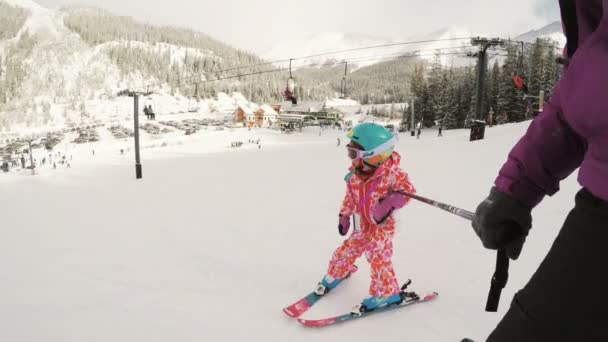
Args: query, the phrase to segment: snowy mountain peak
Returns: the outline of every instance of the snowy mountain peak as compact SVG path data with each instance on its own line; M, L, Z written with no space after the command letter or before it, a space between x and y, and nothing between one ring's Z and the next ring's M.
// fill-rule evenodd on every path
M563 33L561 22L557 21L552 23L538 29L529 31L518 36L514 39L529 42L534 42L538 38L549 38L557 42L559 46L564 46L566 42L566 39Z
M301 39L297 39L284 43L278 45L262 55L263 58L272 61L309 56L335 51L349 50L355 48L370 46L389 44L394 42L388 38L352 33L328 32L322 32L310 35ZM321 65L338 62L354 54L346 52L309 58L298 61L298 67Z
M327 32L310 35L302 39L290 41L276 46L262 56L271 61L322 54L324 55L299 60L297 67L330 65L343 60L352 61L361 67L375 64L406 53L415 53L420 54L427 58L438 50L462 51L463 47L469 46L469 37L479 36L466 28L454 27L447 27L427 34L414 36L402 39L394 39L383 37L349 33ZM442 57L442 63L451 64L452 58ZM358 49L362 48L383 45L392 45L371 49ZM427 41L434 41L412 44L399 44L408 42ZM337 53L323 54L333 51L342 51ZM458 41L454 38L466 38Z

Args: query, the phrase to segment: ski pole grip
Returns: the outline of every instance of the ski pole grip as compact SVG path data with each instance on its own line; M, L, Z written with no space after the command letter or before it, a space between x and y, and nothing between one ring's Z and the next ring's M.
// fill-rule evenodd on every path
M495 271L491 281L491 286L488 297L486 305L486 312L496 312L498 308L499 303L502 289L506 286L508 278L509 258L504 250L499 250L497 254Z

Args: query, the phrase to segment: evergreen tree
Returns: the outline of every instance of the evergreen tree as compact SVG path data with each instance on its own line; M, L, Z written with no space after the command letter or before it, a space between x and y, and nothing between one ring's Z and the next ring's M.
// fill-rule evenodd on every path
M443 100L443 94L445 90L445 83L446 81L443 68L440 57L437 53L434 57L430 68L428 80L429 104L429 108L433 118L428 118L431 120L436 120L443 117L442 113L444 105Z
M444 116L440 119L439 125L447 129L458 128L458 119L461 97L463 89L462 84L462 80L457 80L453 69L450 69L449 73L445 73L445 87L443 99L443 106Z
M544 58L545 49L543 40L539 37L531 47L529 55L528 71L528 75L527 83L530 94L535 96L539 94L540 90L542 90L545 77L545 62Z
M421 121L425 127L431 127L434 125L434 121L435 117L432 108L431 102L431 98L428 86L425 84L422 89L421 97L416 101L416 106L415 110L416 112L416 122Z
M549 45L546 52L544 56L544 67L543 83L540 90L543 90L547 96L550 96L553 88L555 84L559 81L561 70L561 66L555 62L556 55L555 54L555 49L553 45Z
M509 123L521 120L523 117L524 111L521 91L514 86L513 79L512 77L518 73L519 61L518 53L516 48L511 47L507 49L507 56L501 71L499 94L497 105L498 108L496 112L501 113L506 111Z
M488 89L488 110L496 111L498 108L498 99L500 95L500 82L501 78L500 69L498 62L499 61L495 61L491 70L489 73L489 80L487 85Z
M19 31L23 26L27 19L31 14L29 11L23 8L15 6L12 6L5 2L0 2L0 41L10 39L16 36Z
M410 83L410 88L415 101L414 103L415 119L415 123L422 121L425 126L429 127L433 125L434 116L432 110L429 105L429 90L424 75L424 66L421 64L416 64Z

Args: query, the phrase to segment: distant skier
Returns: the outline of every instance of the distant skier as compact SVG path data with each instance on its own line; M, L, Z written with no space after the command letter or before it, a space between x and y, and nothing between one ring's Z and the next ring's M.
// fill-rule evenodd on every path
M364 123L355 127L346 134L351 141L346 145L352 164L345 179L347 190L340 209L338 229L342 237L349 232L351 216L357 214L361 217L360 225L351 235L334 253L329 265L327 273L318 285L317 294L322 294L333 288L352 271L354 262L364 253L371 266L371 283L368 296L358 306L353 309L355 313L401 302L400 287L395 276L391 260L393 251L392 241L395 230L395 222L392 216L394 210L402 208L409 200L398 191L416 192L409 180L408 176L399 166L401 156L395 151L396 137L383 127L373 123Z
M421 134L422 122L418 122L416 126L417 132L417 139L419 139Z
M576 196L574 208L569 214L546 256L527 284L514 297L509 310L488 338L487 342L578 341L608 341L608 330L605 325L608 320L607 262L608 257L608 97L604 96L608 77L608 64L604 63L608 58L608 0L571 1L560 0L561 17L567 43L563 54L568 62L541 114L532 121L525 134L511 151L487 198L478 206L473 224L474 230L486 248L504 250L512 260L518 259L532 224L532 211L547 195L551 196L560 190L559 183L578 168L578 181L582 187ZM538 227L543 230L549 227Z
M443 125L440 125L438 129L438 137L442 137L443 136L442 133L443 129Z
M340 138L338 136L337 141L337 146L340 146L341 142Z
M152 105L149 105L148 108L149 115L149 119L154 120L155 120L155 113L152 107Z

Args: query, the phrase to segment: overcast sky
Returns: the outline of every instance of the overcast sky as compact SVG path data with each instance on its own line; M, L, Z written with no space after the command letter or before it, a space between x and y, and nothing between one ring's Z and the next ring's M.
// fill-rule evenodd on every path
M558 0L324 0L170 0L34 0L45 7L52 8L68 4L85 4L103 8L116 14L131 16L139 20L155 24L167 24L190 28L207 33L213 37L240 48L260 53L280 43L320 32L350 32L401 39L447 27L457 26L494 36L515 36L531 29L539 28L559 18Z

